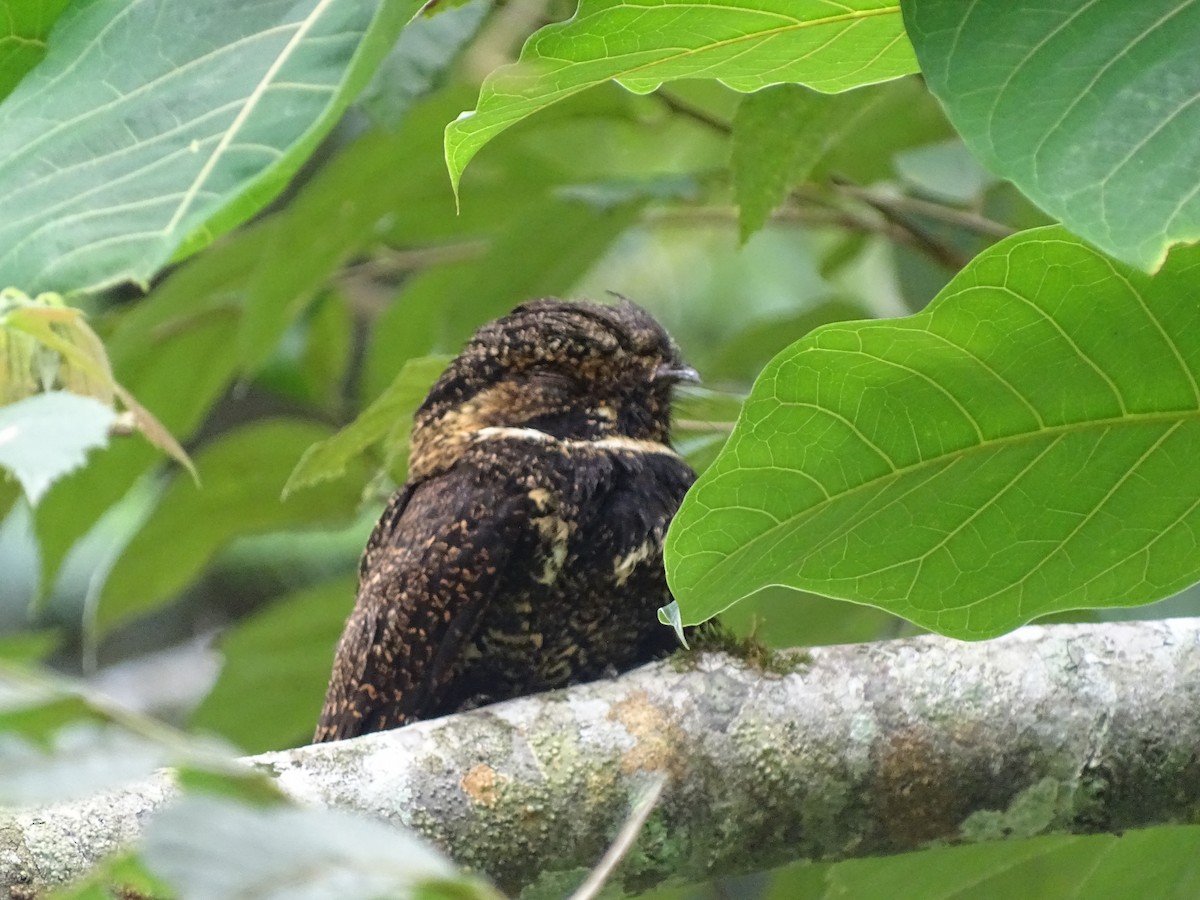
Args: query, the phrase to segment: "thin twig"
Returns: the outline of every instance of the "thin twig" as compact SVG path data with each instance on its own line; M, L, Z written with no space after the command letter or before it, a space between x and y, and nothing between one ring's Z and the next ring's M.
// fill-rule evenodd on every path
M909 219L904 213L910 212L934 218L986 236L1003 238L1015 233L1014 229L975 213L959 210L934 202L912 197L884 198L873 192L833 178L832 183L835 190L864 202L880 213L895 230L908 235L906 242L924 251L940 263L956 270L964 267L968 260L955 250ZM666 107L676 113L692 119L724 135L732 135L732 124L703 109L688 103L660 88L655 95ZM852 223L861 227L861 222Z
M470 240L455 243L403 250L381 249L364 258L346 265L337 275L337 282L351 306L357 314L370 320L381 314L394 300L397 286L406 275L440 266L454 265L479 259L486 253L490 246L487 240Z
M931 233L885 199L868 192L860 192L857 198L880 214L884 219L906 232L910 236L912 244L918 249L923 251L935 261L955 271L962 270L970 259ZM842 179L835 178L831 181L836 190L854 186Z
M344 271L365 271L373 277L395 276L442 265L446 265L474 260L485 254L490 246L490 241L479 239L439 245L401 250L386 248L377 249L369 256L345 266Z
M732 124L698 107L692 105L676 97L660 88L654 95L671 111L692 119L726 136L732 133Z
M1015 229L974 212L958 209L942 204L906 195L900 195L893 197L885 197L869 189L843 182L835 182L833 187L840 192L867 202L886 204L900 210L930 217L988 237L1004 238L1016 233Z
M851 231L879 234L895 242L913 245L914 241L907 231L885 220L865 216L833 207L785 205L774 210L768 217L771 222L795 223L817 227L829 226ZM651 222L684 222L734 224L738 221L738 212L735 207L710 205L672 208L648 209L643 218Z
M585 881L568 900L593 900L597 896L607 880L631 848L649 816L659 800L667 782L667 774L660 772L655 774L652 781L634 808L614 841Z

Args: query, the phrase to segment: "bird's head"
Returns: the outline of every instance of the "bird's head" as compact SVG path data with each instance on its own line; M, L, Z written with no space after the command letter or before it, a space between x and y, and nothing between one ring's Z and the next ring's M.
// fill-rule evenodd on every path
M521 305L511 313L482 326L437 381L417 413L413 434L414 456L423 448L448 450L467 436L487 428L529 428L557 438L588 439L624 437L665 442L669 439L671 390L677 383L698 381L697 372L685 364L669 334L646 312L628 300L610 305L543 299Z

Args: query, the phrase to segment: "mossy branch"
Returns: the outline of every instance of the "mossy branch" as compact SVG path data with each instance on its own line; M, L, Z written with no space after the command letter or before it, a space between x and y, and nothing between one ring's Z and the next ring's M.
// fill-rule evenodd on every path
M768 671L723 654L704 653L693 666L652 665L617 679L515 701L360 739L264 755L249 761L273 773L282 789L302 800L361 810L424 833L461 862L489 875L511 893L560 898L579 885L626 819L631 803L660 772L669 777L661 802L614 877L632 892L670 879L703 880L804 858L829 859L902 852L934 842L967 842L1050 833L1115 831L1162 823L1196 821L1200 812L1200 618L1145 623L1032 627L988 643L968 644L935 637L816 649L787 672ZM0 823L0 885L53 883L73 876L134 835L147 812L167 801L173 790L167 777L121 793L53 809L14 812Z

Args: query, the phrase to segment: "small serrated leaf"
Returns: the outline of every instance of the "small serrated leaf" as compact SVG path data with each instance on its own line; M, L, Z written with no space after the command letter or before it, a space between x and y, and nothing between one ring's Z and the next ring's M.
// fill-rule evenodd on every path
M36 505L52 483L85 463L88 451L106 446L116 415L111 408L96 400L65 392L51 392L30 397L0 408L0 466L10 471L21 483L30 502Z
M715 78L737 91L752 92L773 84L797 82L828 93L895 78L915 71L915 60L901 24L899 3L857 0L833 4L820 0L648 0L635 5L583 0L571 20L544 27L528 40L517 64L499 69L484 81L475 111L463 114L445 129L445 155L455 191L466 165L482 146L509 126L558 101L611 78L633 92L647 93L666 81L689 78Z
M87 323L82 311L64 304L60 296L45 293L33 299L7 288L0 297L0 399L55 387L83 396L92 397L111 407L118 396L135 426L153 444L179 462L196 478L195 468L187 454L163 425L115 380L104 344ZM36 368L36 372L23 372L21 367Z

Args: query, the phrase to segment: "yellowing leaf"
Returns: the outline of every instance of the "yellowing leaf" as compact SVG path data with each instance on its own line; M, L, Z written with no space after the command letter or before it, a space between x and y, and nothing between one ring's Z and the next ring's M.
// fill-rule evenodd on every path
M57 388L94 399L113 408L117 397L128 411L131 423L151 442L182 464L195 477L195 468L185 451L155 417L115 380L103 343L87 323L82 311L65 305L56 294L44 294L32 299L9 288L0 295L0 402L9 402L42 390Z

